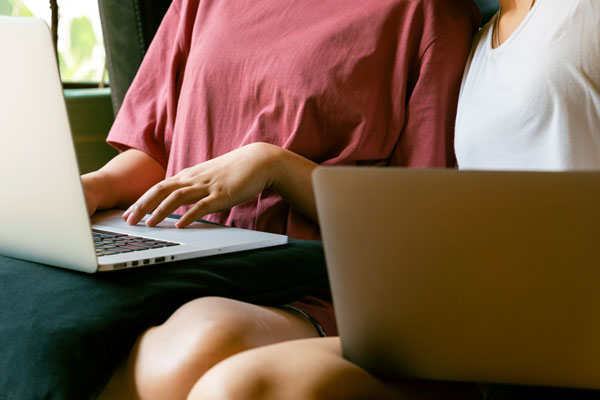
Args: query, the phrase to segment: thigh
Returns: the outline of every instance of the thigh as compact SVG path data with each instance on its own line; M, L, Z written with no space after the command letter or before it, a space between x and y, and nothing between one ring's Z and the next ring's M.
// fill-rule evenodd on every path
M193 385L205 372L219 362L232 355L249 349L289 340L318 336L318 331L307 318L296 312L271 307L259 306L225 298L207 297L192 301L179 308L164 324L148 329L138 340L126 363L116 372L103 394L103 398L113 398L172 399L185 398Z
M310 320L298 313L291 310L256 305L232 299L217 297L205 297L188 302L175 311L163 324L149 329L143 334L138 342L156 342L161 345L171 345L178 348L183 347L193 348L207 340L214 342L237 342L236 346L252 348L288 340L318 336L318 332Z
M234 399L239 400L259 399L263 400L278 399L302 400L307 399L347 400L356 399L390 400L395 399L477 399L473 384L469 384L408 380L392 382L380 380L358 366L342 358L339 338L318 338L292 341L243 352L224 360L206 373L196 384L190 393L188 400Z
M342 358L338 338L316 338L286 342L244 352L229 358L215 366L200 379L190 393L188 400L209 399L291 399L384 399L391 398L386 386L362 369Z

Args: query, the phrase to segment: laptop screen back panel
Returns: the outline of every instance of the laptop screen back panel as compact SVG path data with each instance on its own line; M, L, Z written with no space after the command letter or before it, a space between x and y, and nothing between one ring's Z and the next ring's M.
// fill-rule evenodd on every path
M597 310L600 299L600 207L600 174L592 172L570 173L534 173L345 168L319 168L314 175L316 196L337 319L345 357L378 374L434 379L514 383L600 388L600 321Z
M0 17L0 52L2 59L0 66L0 185L1 191L0 224L0 254L52 265L92 272L96 270L97 264L85 202L82 189L60 81L48 27L42 20L31 18Z

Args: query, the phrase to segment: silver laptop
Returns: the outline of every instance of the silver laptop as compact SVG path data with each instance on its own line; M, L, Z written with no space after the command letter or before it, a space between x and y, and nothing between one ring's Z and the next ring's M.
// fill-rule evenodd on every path
M184 229L175 229L173 219L168 219L155 228L148 228L142 223L131 227L120 218L121 211L109 211L95 216L91 227L86 207L49 29L42 20L31 18L0 17L0 149L0 254L56 266L90 272L119 269L284 244L288 241L286 236L225 227L208 223L195 223Z
M321 168L315 171L313 178L336 314L344 356L376 374L397 377L575 387L600 389L600 173L487 172L444 170L416 170L385 168Z

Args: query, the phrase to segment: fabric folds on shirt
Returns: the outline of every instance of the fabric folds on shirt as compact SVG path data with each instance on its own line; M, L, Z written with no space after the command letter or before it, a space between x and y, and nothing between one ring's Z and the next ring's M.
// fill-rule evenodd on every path
M436 167L453 166L453 131L460 78L470 47L471 35L478 25L479 12L471 0L380 0L376 1L348 0L308 1L248 0L175 0L164 19L129 91L107 140L119 150L135 148L147 153L163 165L169 178L187 167L198 164L253 142L268 142L289 150L320 164ZM259 196L228 211L206 216L208 220L238 227L286 234L293 238L320 239L318 226L293 209L277 194L265 190Z

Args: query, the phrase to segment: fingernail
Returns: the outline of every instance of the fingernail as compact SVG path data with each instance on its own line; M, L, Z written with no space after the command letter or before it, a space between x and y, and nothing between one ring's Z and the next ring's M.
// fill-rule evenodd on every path
M127 219L127 223L131 225L135 225L136 224L135 217L132 213Z

